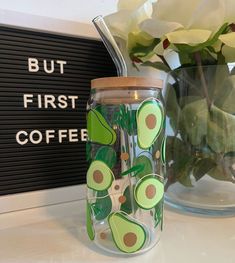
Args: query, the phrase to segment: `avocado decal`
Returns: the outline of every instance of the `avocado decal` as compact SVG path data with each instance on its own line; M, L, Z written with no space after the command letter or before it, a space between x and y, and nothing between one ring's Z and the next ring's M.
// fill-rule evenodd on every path
M95 232L93 227L91 215L91 208L88 202L87 201L86 214L86 225L87 233L90 239L90 240L94 240L95 236Z
M138 182L135 188L134 195L136 201L139 206L144 209L149 210L155 207L160 201L163 197L164 193L164 186L163 182L154 175L152 174L151 174L144 177L140 180Z
M164 123L164 113L162 104L158 100L152 99L150 100L144 101L140 106L137 111L137 125L138 143L139 147L143 149L147 149L151 147L153 143L154 143L159 135Z
M92 209L94 213L95 219L99 221L103 220L108 217L112 210L112 203L111 199L107 190L103 190L105 191L101 191L97 192L97 196L96 201L95 203L91 204Z
M118 249L126 253L133 253L138 251L144 246L146 238L146 234L144 229L142 226L130 219L124 213L120 212L116 212L111 214L108 219L109 224L112 234L113 239Z
M143 170L138 173L138 178L142 178L144 176L148 174L151 174L153 172L153 168L151 160L146 156L145 155L141 155L137 157L134 162L135 165L143 165Z
M115 131L111 128L105 119L101 114L101 113L96 110L90 110L87 116L87 127L89 140L92 142L101 144L106 145L112 145L115 143L116 139L116 135Z
M96 160L92 162L87 172L87 184L88 188L92 189L96 191L102 191L108 189L111 185L114 179L114 177L113 173L109 167L103 162L98 160Z

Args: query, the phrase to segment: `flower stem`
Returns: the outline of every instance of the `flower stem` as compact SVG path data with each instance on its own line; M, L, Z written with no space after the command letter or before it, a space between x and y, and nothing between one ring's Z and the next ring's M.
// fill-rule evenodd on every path
M201 56L199 52L196 52L194 55L198 68L201 81L203 89L203 92L207 102L208 108L209 110L211 107L211 105L212 103L209 97L208 88L204 74L202 65Z

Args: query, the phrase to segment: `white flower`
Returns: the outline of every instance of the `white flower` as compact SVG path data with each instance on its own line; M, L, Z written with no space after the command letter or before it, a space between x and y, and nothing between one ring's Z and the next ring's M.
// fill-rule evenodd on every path
M104 18L107 25L113 36L114 36L127 65L128 75L141 75L139 74L147 75L151 75L152 69L147 67L143 67L140 72L134 67L131 60L129 56L129 51L138 44L136 43L146 46L150 45L153 41L153 37L144 32L140 31L139 25L141 22L151 17L153 9L151 4L157 0L119 0L118 5L118 12L107 16ZM149 54L148 59L152 56ZM144 57L141 59L144 60Z
M233 0L224 0L223 3L224 1L225 9L225 14L226 22L233 23L235 23L235 1Z
M141 32L140 31L139 24L146 19L151 17L152 11L152 0L119 0L118 5L118 12L114 13L105 17L105 21L106 23L113 35L121 38L125 40L128 40L128 36L130 32L135 33Z
M205 42L217 32L222 25L227 22L225 18L226 14L231 17L231 14L228 14L228 4L234 6L235 4L230 0L192 0L188 1L184 0L159 0L153 4L153 11L152 18L142 22L141 29L154 37L159 38L169 37L171 43L180 43L194 45Z
M222 47L222 53L225 58L226 62L234 62L235 60L235 32L231 32L233 33L224 34L219 37L219 39L222 43L226 44Z
M191 53L206 50L207 54L217 60L220 53L222 52L226 62L235 62L235 31L235 0L119 0L118 5L118 12L105 17L105 20L111 32L122 45L122 53L130 55L132 61L138 61L138 57L142 61L149 60L155 54L167 61L166 57L169 53L176 55L180 58L184 57L184 51ZM126 61L131 62L130 59L125 56ZM154 49L151 47L157 43Z

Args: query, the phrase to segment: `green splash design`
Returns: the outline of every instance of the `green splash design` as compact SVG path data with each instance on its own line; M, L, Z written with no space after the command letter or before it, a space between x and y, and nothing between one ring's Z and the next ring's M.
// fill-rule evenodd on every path
M92 209L94 213L95 219L99 221L103 220L108 217L112 210L112 203L111 199L107 190L105 190L97 193L97 197L96 202L91 205Z
M122 103L119 107L119 111L115 112L113 119L113 124L115 124L121 128L122 130L126 130L129 135L135 135L137 132L136 114L136 110L130 110L123 104Z
M116 165L117 159L116 153L112 147L106 146L100 147L96 154L95 159L95 160L99 160L102 161L107 164L107 166L111 169Z

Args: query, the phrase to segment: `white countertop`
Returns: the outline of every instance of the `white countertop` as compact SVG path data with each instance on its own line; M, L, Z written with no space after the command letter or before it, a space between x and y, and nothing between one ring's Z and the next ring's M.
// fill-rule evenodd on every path
M196 217L180 214L167 210L165 213L165 228L160 243L150 251L140 256L132 257L120 257L109 255L97 248L88 238L86 234L85 223L85 201L78 201L52 206L32 209L0 215L0 263L52 263L103 263L120 262L137 263L141 262L154 263L235 263L235 218L208 218Z

